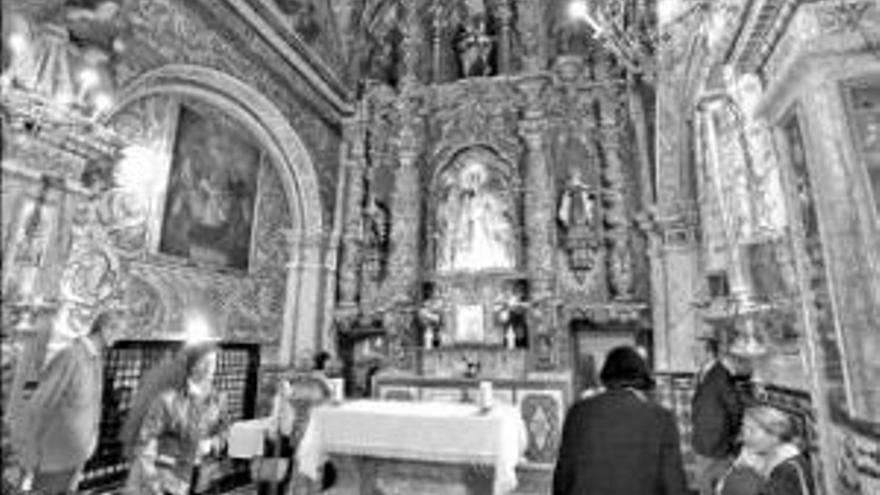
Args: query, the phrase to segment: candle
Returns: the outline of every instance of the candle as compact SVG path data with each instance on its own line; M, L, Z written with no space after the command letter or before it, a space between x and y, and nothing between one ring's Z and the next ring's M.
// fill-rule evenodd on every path
M332 378L328 379L331 389L331 398L334 403L341 403L344 399L344 382L343 378Z
M493 404L493 385L491 381L485 380L480 382L480 386L479 405L481 409L486 410L491 409Z

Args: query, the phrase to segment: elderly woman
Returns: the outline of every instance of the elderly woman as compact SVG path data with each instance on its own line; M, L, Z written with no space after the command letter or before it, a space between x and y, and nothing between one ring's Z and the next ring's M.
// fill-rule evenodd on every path
M198 476L210 458L218 456L224 450L228 423L224 399L212 386L217 364L218 349L214 343L206 342L185 347L174 358L151 369L142 381L121 434L125 449L132 462L124 494L187 495L194 481L201 484Z
M808 461L798 445L797 429L791 417L778 409L767 406L759 406L746 409L743 422L743 448L733 467L720 484L718 491L719 495L812 495L814 491L813 481Z
M773 407L762 406L749 409L745 414L743 428L744 442L749 448L762 456L764 461L763 472L767 477L767 481L760 491L760 495L810 495L814 493L813 480L811 476L808 461L798 444L797 428L789 415Z

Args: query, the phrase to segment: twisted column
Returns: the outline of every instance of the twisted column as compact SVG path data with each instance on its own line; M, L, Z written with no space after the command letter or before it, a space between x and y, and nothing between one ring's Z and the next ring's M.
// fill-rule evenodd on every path
M389 263L390 279L386 299L392 306L385 314L383 320L388 335L390 366L400 369L412 369L407 349L415 343L413 316L417 285L419 274L418 235L421 222L421 206L417 163L419 145L416 126L418 122L412 107L412 88L404 81L404 89L398 100L399 115L402 123L397 145L398 165L395 174L395 187L392 199L391 253Z
M510 72L511 56L511 23L513 16L512 10L508 0L501 0L497 5L497 17L500 25L498 43L498 74L506 74Z
M392 198L391 255L389 260L391 289L394 293L394 299L398 301L411 301L418 274L418 228L420 224L421 203L419 196L418 170L416 164L418 152L415 133L411 123L402 125L398 148L398 164L395 174L395 188Z
M401 80L403 86L412 85L418 78L418 67L420 43L422 39L421 24L416 8L416 2L406 2L405 15L402 44L402 62L403 70Z
M518 90L527 98L519 131L526 148L524 204L526 239L525 263L527 267L533 305L532 315L541 315L530 319L530 345L534 350L535 367L551 368L556 364L554 339L551 333L553 316L550 300L553 295L553 269L554 263L551 225L553 220L554 202L551 175L544 151L544 134L547 124L541 97L548 80L542 76L534 76L518 81Z
M632 293L633 273L629 234L629 222L625 195L626 185L620 139L623 126L619 114L621 102L627 101L617 88L609 84L605 89L599 105L599 121L602 138L601 144L605 166L602 170L604 181L607 185L602 194L604 218L607 228L605 234L607 245L607 264L609 271L609 280L615 299L631 299ZM604 56L598 58L595 68L598 79L603 80L610 76L609 60Z
M339 309L353 309L357 302L359 261L363 226L362 222L364 198L365 150L365 123L364 107L362 106L355 117L346 120L343 124L344 143L342 160L346 194L339 201L344 201L343 226L339 275Z

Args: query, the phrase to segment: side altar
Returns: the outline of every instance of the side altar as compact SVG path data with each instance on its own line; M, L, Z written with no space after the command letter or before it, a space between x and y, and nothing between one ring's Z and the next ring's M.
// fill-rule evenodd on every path
M404 9L387 14L399 22L386 39L398 40L383 71L362 85L356 113L345 122L339 193L342 224L334 322L327 340L335 344L344 364L349 396L416 401L471 402L480 381L492 380L498 401L517 407L529 433L524 466L549 471L554 462L565 410L590 380L609 346L625 342L651 349L649 245L653 245L654 220L649 212L653 197L651 85L581 25L566 24L555 7L537 7L527 2L493 2L465 1L474 10L445 15L440 1L433 10ZM545 53L531 44L537 36L552 47ZM553 19L551 32L539 21L545 14Z

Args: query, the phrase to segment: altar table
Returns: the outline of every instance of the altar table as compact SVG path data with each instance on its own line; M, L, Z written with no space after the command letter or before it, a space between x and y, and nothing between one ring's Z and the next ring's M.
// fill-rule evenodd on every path
M516 466L526 446L526 431L517 409L505 404L497 404L484 413L475 405L442 403L363 400L320 406L312 411L310 420L296 454L300 472L312 479L318 479L319 469L331 454L402 460L407 461L475 466L490 466L494 468L493 494L501 495L511 491L517 486Z

